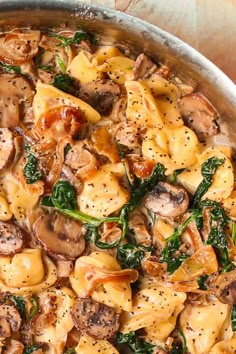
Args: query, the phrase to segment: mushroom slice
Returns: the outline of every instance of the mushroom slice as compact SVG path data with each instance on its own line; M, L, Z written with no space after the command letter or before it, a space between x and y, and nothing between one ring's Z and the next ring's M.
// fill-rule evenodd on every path
M14 141L12 132L7 128L0 128L0 171L1 171L8 166L12 162L14 157L15 149Z
M134 69L133 68L134 76L134 80L143 79L149 78L154 72L158 70L158 68L157 66L146 54L142 53L137 58L135 62Z
M40 216L36 221L33 226L33 230L37 238L40 242L45 250L60 259L66 259L71 260L76 258L84 251L85 245L84 234L85 236L85 229L80 223L70 219L66 218L60 214L54 213Z
M31 87L30 83L24 77L13 74L7 73L2 73L0 76L0 127L7 128L15 127L19 124L21 107L22 104L25 107L30 107L33 98L34 92Z
M23 246L23 236L22 232L20 228L12 224L4 222L0 222L0 254L5 256L12 255L16 253L20 252Z
M189 93L182 97L178 101L178 108L183 119L186 125L192 129L196 134L200 140L202 140L210 136L218 135L219 129L216 120L218 116L218 113L208 100L199 93Z
M37 54L38 50L38 45L40 38L40 31L31 31L23 33L18 32L14 32L8 33L4 36L0 38L0 60L10 64L18 65L27 61L32 58Z
M71 313L73 323L77 329L89 335L95 339L109 339L113 337L118 330L119 326L119 314L116 313L115 309L111 307L93 300L90 298L78 298L75 303L75 304Z
M110 115L114 102L118 100L120 93L120 89L118 85L112 81L103 79L105 80L96 80L83 85L81 87L79 94L79 98L81 99L90 105L102 115Z
M188 209L189 201L188 195L184 188L177 186L172 185L166 182L159 182L150 193L148 193L145 199L145 206L150 210L155 213L165 217L176 217L184 213Z
M20 329L21 323L22 320L18 311L13 305L6 305L2 304L4 305L0 305L0 336L5 338L10 337L12 332L16 332Z
M218 299L220 301L225 304L229 304L231 305L236 304L236 270L232 270L232 271L219 275L214 283L215 295Z

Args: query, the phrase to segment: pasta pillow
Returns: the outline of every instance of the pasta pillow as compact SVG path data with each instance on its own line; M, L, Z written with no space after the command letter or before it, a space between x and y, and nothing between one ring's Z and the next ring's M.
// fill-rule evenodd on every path
M87 335L82 335L80 339L79 343L75 350L77 354L98 354L96 353L103 354L119 354L119 353L113 346L113 345L106 340L95 340L89 336Z
M126 333L151 326L155 326L160 323L168 321L173 315L177 316L181 312L184 307L183 303L186 299L186 294L182 292L176 292L169 288L161 286L157 284L153 283L148 286L143 288L136 293L133 298L133 304L131 312L124 312L121 316L121 332Z
M193 194L196 192L197 188L201 182L203 178L201 174L201 167L203 163L207 160L212 157L216 157L219 159L223 159L224 163L219 167L213 177L213 182L212 184L204 195L203 200L207 198L216 201L220 201L230 196L234 186L234 178L233 167L231 162L229 158L222 152L215 147L204 150L198 157L196 163L181 173L178 177L178 181L184 186L186 190Z
M119 309L130 311L132 307L132 295L130 283L137 279L137 271L129 269L122 271L120 266L116 260L111 256L103 252L93 252L88 256L84 256L77 259L74 269L70 276L70 281L72 287L79 297L84 297L90 295L94 300Z

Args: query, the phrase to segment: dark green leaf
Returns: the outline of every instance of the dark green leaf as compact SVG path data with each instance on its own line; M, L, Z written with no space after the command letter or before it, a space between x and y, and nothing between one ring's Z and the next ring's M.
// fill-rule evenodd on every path
M67 181L58 181L54 186L52 191L51 200L54 206L59 209L67 209L71 210L76 209L77 205L76 194L74 187Z
M205 283L208 278L208 275L203 275L201 276L200 276L197 282L198 282L199 288L199 289L203 290L207 290L208 288L206 284Z
M72 148L72 146L68 143L64 149L64 155L65 157Z
M38 312L38 305L37 300L33 297L29 300L32 302L32 306L30 310L29 317L28 315L28 320L31 320Z
M152 354L156 346L150 343L145 341L137 335L136 334L135 332L131 332L127 334L125 334L118 332L115 339L117 345L118 344L126 344L126 345L133 353L138 354Z
M54 207L54 205L51 199L51 196L46 196L44 197L43 197L41 201L41 205L47 207Z
M27 184L31 184L41 179L42 175L42 173L41 172L37 170L37 160L34 154L30 153L27 158L27 160L26 164L24 168L24 175L26 178L26 180Z
M23 354L30 354L37 350L38 349L39 349L38 345L33 345L31 346L30 346L24 349Z
M179 250L179 248L181 245L180 237L181 237L184 231L189 224L191 222L199 217L200 213L198 210L195 210L191 216L180 226L176 229L172 235L165 240L167 245L166 246L163 250L162 253L162 262L166 262L167 264L167 270L171 275L176 269L180 268L179 267L186 258L188 258L188 255L184 254L179 254L177 257L175 253Z
M234 304L232 308L231 317L231 321L232 331L236 332L236 305Z
M128 243L118 246L117 250L117 254L116 256L117 260L121 263L122 268L132 268L137 269L141 267L141 263L144 257L146 252L150 252L152 248L140 245L136 245Z
M27 318L25 302L24 298L17 296L13 295L9 295L4 299L8 299L13 302L15 306L19 312L23 320L27 320Z
M75 89L73 85L75 81L75 79L66 74L56 74L54 77L52 84L54 86L60 90L67 93L72 95L75 93Z
M236 245L236 222L232 222L232 236L231 234L233 244Z
M66 74L66 66L64 62L59 54L56 54L55 59L56 57L56 62L59 68L62 73L62 74Z
M66 349L67 350L63 353L66 354L76 354L76 352L75 348L70 348Z
M39 69L43 70L47 72L51 72L52 71L54 67L50 65L37 65L37 69Z
M177 177L177 176L182 173L185 169L184 168L182 169L178 169L174 171L171 179L171 183L175 184L173 183L176 183Z
M69 38L56 34L52 34L52 37L54 37L60 40L62 42L57 46L67 46L73 44L81 44L79 43L83 40L87 40L91 42L92 43L96 44L97 41L95 37L89 33L82 30L80 30L76 32L73 37Z
M170 354L182 354L187 353L188 349L186 343L186 339L182 331L178 329L175 329L173 333L174 342L172 343L172 347L170 351Z
M21 73L21 68L18 66L14 66L5 64L4 62L0 62L0 65L8 72L14 72L20 75Z
M202 181L198 187L193 200L193 208L195 208L198 204L202 198L203 196L208 190L212 183L213 177L219 167L223 164L225 160L214 157L211 157L204 162L201 167L201 173L203 177Z
M208 236L207 244L212 245L215 249L219 251L220 255L220 261L223 267L224 268L229 266L230 262L229 258L228 249L227 237L225 228L230 219L226 214L225 210L221 207L219 203L211 200L207 199L199 203L199 208L202 209L205 207L209 207L210 225L210 232Z

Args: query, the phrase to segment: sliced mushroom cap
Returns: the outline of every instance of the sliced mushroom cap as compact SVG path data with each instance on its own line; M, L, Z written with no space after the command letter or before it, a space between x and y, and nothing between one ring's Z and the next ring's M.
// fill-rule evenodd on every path
M13 161L15 149L15 146L12 132L7 128L0 128L0 171L9 166L9 164Z
M24 240L22 232L20 228L12 224L4 222L0 222L0 254L3 255L12 255L18 252L20 252L23 247L23 242Z
M223 303L231 305L236 304L236 270L232 270L232 271L219 275L214 283L215 295L218 299L220 301Z
M20 120L21 104L25 107L29 107L32 103L34 92L31 87L30 83L24 77L13 74L7 73L2 73L0 76L0 127L6 128L10 128L18 125Z
M109 115L111 112L114 103L118 98L120 94L120 90L119 86L112 81L103 79L105 80L99 80L93 81L83 85L80 90L79 94L79 98L86 102L90 105L102 115Z
M135 62L134 69L133 68L134 75L134 79L136 80L141 79L145 79L151 76L158 68L157 66L146 54L142 53L137 58Z
M200 140L202 140L210 136L214 136L214 135L218 134L219 130L216 120L218 116L218 113L208 100L199 93L189 93L182 97L178 101L178 107L181 115L186 125L192 129L196 134Z
M21 325L21 321L22 321L19 313L17 309L12 305L0 305L0 336L5 338L10 337L12 332L15 332L19 330Z
M38 49L38 45L40 38L40 31L31 31L23 33L18 32L14 31L16 32L7 33L7 34L0 38L0 60L10 64L18 65L25 62L34 57L37 53Z
M189 201L188 195L185 189L179 186L175 186L170 184L166 182L159 182L156 186L152 191L148 193L145 199L145 206L150 210L155 213L165 217L176 217L184 213L188 209Z
M78 222L67 218L59 214L55 213L56 214L49 214L40 216L36 221L33 226L34 233L44 249L53 255L61 259L67 259L69 260L77 258L84 250L85 244L84 236L86 232L85 228Z
M95 339L109 339L113 337L118 330L119 326L119 314L116 313L115 309L111 307L101 303L95 301L90 298L78 298L76 301L71 314L73 322L76 328L89 335Z

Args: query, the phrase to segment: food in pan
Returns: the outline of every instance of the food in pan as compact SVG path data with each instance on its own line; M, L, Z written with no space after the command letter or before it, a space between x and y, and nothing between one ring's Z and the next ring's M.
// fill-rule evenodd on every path
M209 101L199 92L182 82L164 65L158 63L145 53L137 55L123 47L103 45L95 36L81 30L74 31L64 28L60 32L17 29L2 34L0 38L0 262L0 339L2 353L46 353L113 354L129 352L143 354L172 353L215 354L236 352L236 272L235 265L236 223L236 192L234 188L233 150L222 130L222 119Z

